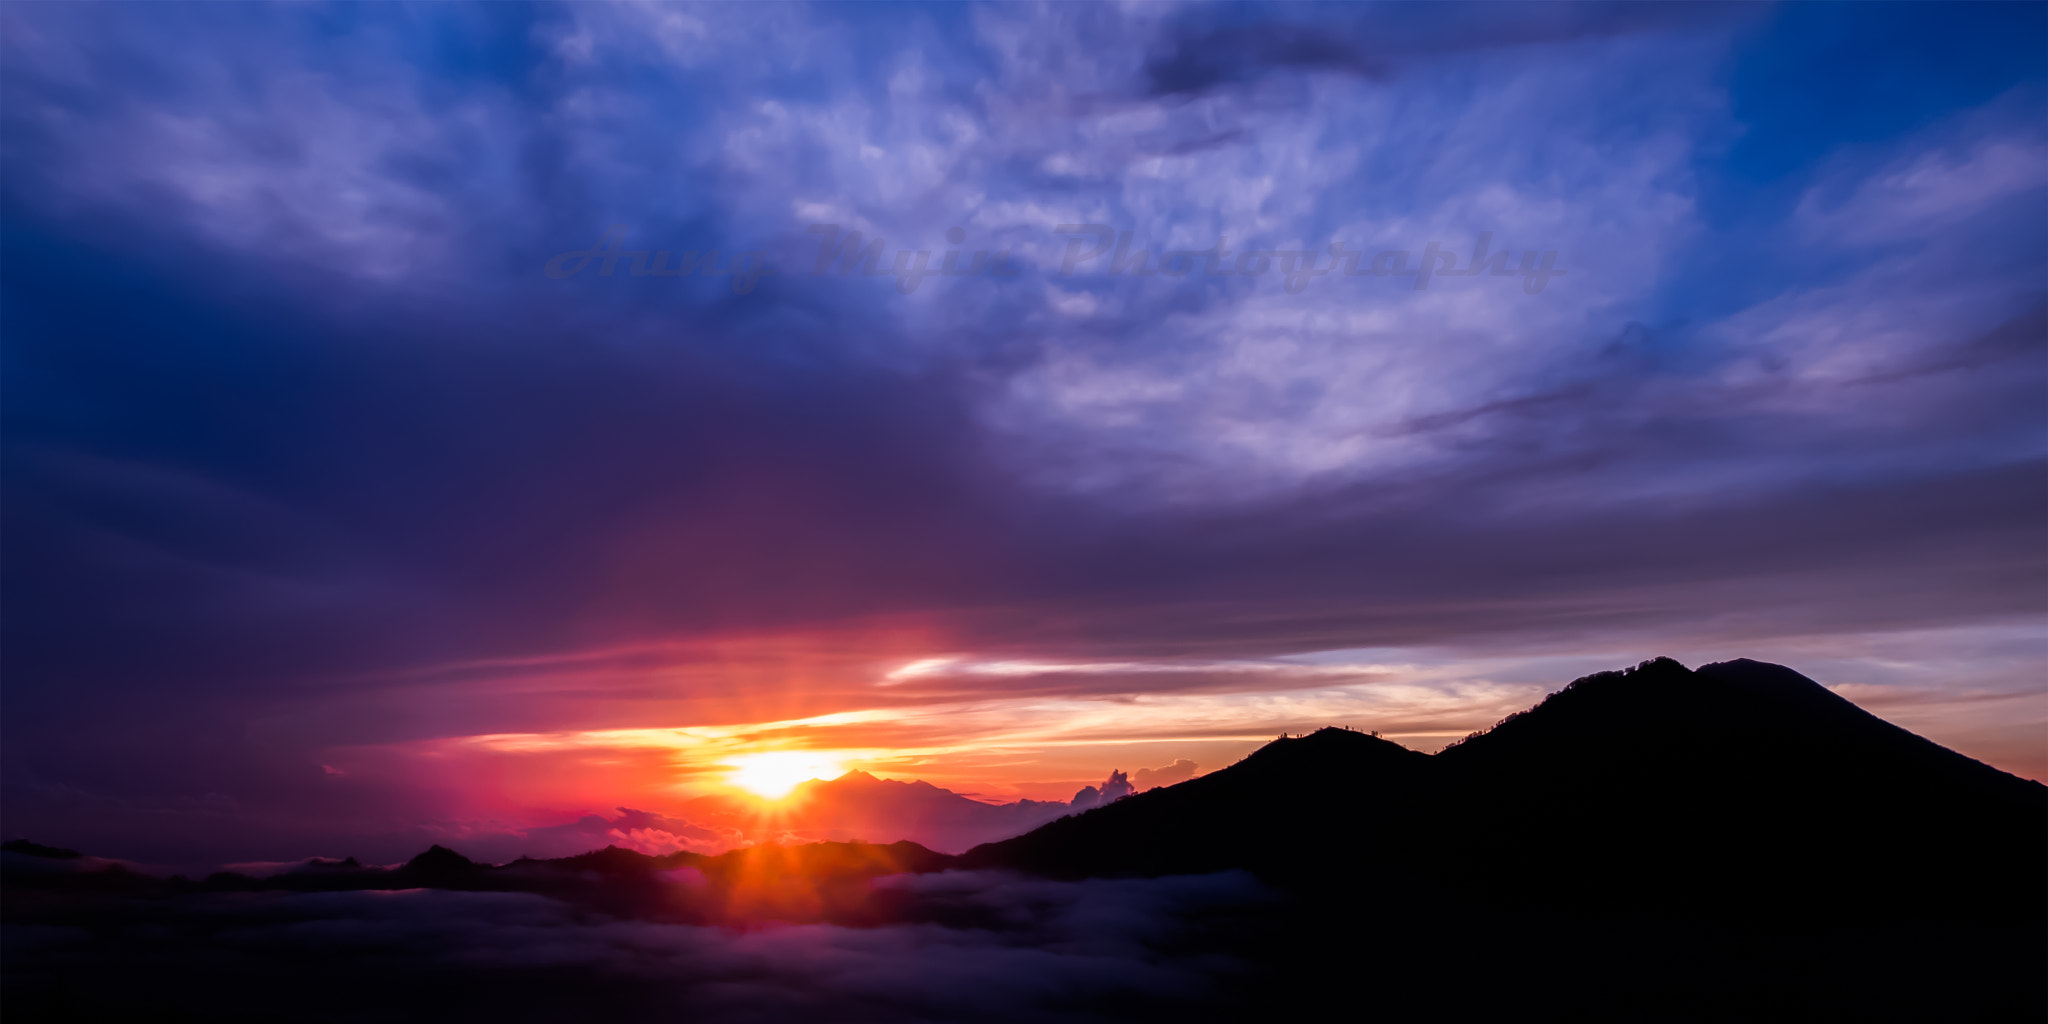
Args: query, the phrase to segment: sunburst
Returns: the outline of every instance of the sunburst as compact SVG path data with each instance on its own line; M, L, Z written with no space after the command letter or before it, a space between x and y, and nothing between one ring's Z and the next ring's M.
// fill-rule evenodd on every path
M767 800L780 800L799 784L812 779L836 777L844 772L844 764L829 757L808 751L770 751L728 758L724 782Z

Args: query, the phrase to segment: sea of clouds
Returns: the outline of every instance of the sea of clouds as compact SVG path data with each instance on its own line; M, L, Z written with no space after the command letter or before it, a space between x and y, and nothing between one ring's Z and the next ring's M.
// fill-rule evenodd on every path
M892 924L861 928L819 923L765 923L738 929L617 916L532 893L426 890L192 895L163 900L90 904L91 917L46 912L3 929L10 982L20 1000L54 1002L75 1012L203 1010L219 1019L281 1012L289 1019L413 1019L484 1012L493 1020L646 1019L705 1021L1069 1021L1128 1016L1135 1006L1192 1008L1248 970L1241 961L1201 942L1207 926L1274 900L1272 891L1240 872L1156 879L1051 881L998 872L949 872L879 878L873 884L901 910Z

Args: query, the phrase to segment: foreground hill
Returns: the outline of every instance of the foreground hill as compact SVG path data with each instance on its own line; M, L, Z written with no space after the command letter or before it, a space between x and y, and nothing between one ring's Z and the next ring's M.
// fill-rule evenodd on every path
M1662 659L1629 672L1592 676L1436 758L1439 835L1443 869L1470 878L1504 900L1528 893L1527 877L1542 877L1545 898L1576 905L1643 906L1782 918L1803 914L1827 920L1938 917L1993 920L2040 919L2048 899L2048 787L1994 769L1881 720L1788 668L1746 660L1707 665L1694 672Z
M206 1020L377 1020L390 1006L444 998L448 1016L506 1021L609 1018L653 1019L730 989L735 955L768 947L790 972L812 962L861 989L874 976L971 979L989 956L1084 965L1095 995L1058 1005L1056 1019L1173 1020L1323 1019L1333 1006L1390 1020L2039 1020L2048 1015L2048 787L2002 773L1882 721L1787 668L1739 660L1692 670L1663 659L1578 680L1536 706L1431 757L1342 728L1272 742L1229 769L1054 820L1024 835L951 856L915 844L821 843L654 857L614 847L570 857L485 865L438 846L395 868L316 860L270 878L156 879L65 849L17 841L3 847L10 1003L28 1020L137 1019L168 1002ZM861 777L819 784L829 796L949 810L952 794ZM349 1013L275 1010L306 989L351 992ZM883 950L865 971L842 970L847 949ZM1035 1019L993 1001L975 1019ZM889 1010L844 1019L953 1019ZM494 965L552 962L551 974Z
M1431 766L1431 757L1367 734L1332 727L1304 737L1278 739L1233 766L1187 782L1131 796L1106 807L1056 821L1020 837L975 848L961 858L963 867L1008 867L1059 878L1178 874L1244 868L1274 879L1313 878L1328 865L1375 861L1405 839L1390 823L1405 819Z
M969 851L960 863L1070 878L1248 869L1294 896L1233 937L1266 971L1242 998L1262 1019L1316 1019L1342 1004L1389 1019L1646 1020L2043 1020L2048 1009L2048 787L2001 772L1882 721L1790 669L1743 660L1689 670L1665 659L1578 680L1539 705L1431 757L1337 728L1274 742L1232 767Z
M1993 769L1883 721L1790 669L1746 660L1709 665L1695 672L1666 658L1629 670L1586 677L1488 731L1428 757L1365 734L1333 729L1275 742L1228 769L1045 826L1024 836L975 848L960 860L966 866L1015 868L1058 877L1168 874L1242 867L1290 888L1386 887L1386 880L1492 906L1667 911L1774 920L2039 920L2048 901L2048 787Z
M1511 910L1638 911L1778 923L1924 921L2041 922L2048 899L2048 787L1993 769L1883 721L1790 669L1744 660L1691 670L1661 658L1630 670L1583 677L1539 704L1430 757L1367 734L1336 728L1271 743L1229 768L1052 821L1025 834L950 857L913 842L764 845L713 856L682 852L655 858L616 847L572 857L483 865L439 846L394 869L318 860L264 880L221 874L200 882L163 882L67 851L20 841L7 844L8 886L122 892L166 886L213 891L322 891L419 888L629 897L680 915L716 919L739 911L793 920L835 916L813 896L886 874L1000 867L1058 879L1179 875L1241 869L1294 892ZM992 807L919 783L887 782L859 774L809 786L801 802L907 814L927 828L988 827L990 814L1047 814L1068 805ZM709 887L690 900L652 899L680 870ZM804 892L794 901L771 898L769 889Z

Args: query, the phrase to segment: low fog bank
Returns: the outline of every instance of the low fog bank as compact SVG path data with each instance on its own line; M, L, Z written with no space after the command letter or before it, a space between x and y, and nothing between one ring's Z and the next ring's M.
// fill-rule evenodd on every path
M1242 872L1170 878L1053 882L995 871L878 877L871 885L892 910L892 921L868 928L816 923L769 923L737 928L672 923L525 892L382 891L194 893L167 898L29 891L12 893L4 932L7 1010L14 1019L401 1020L489 1019L494 1021L629 1020L756 1021L1065 1021L1146 1017L1188 1011L1245 968L1239 959L1204 943L1237 914L1271 903L1273 893ZM685 873L671 882L679 888L703 884Z

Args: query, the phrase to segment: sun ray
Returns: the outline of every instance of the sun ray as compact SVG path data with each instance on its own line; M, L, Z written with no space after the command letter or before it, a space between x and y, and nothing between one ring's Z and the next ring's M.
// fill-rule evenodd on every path
M829 757L809 751L772 751L737 756L727 759L729 767L724 782L767 800L780 800L801 783L814 779L836 777L845 771L843 764Z

